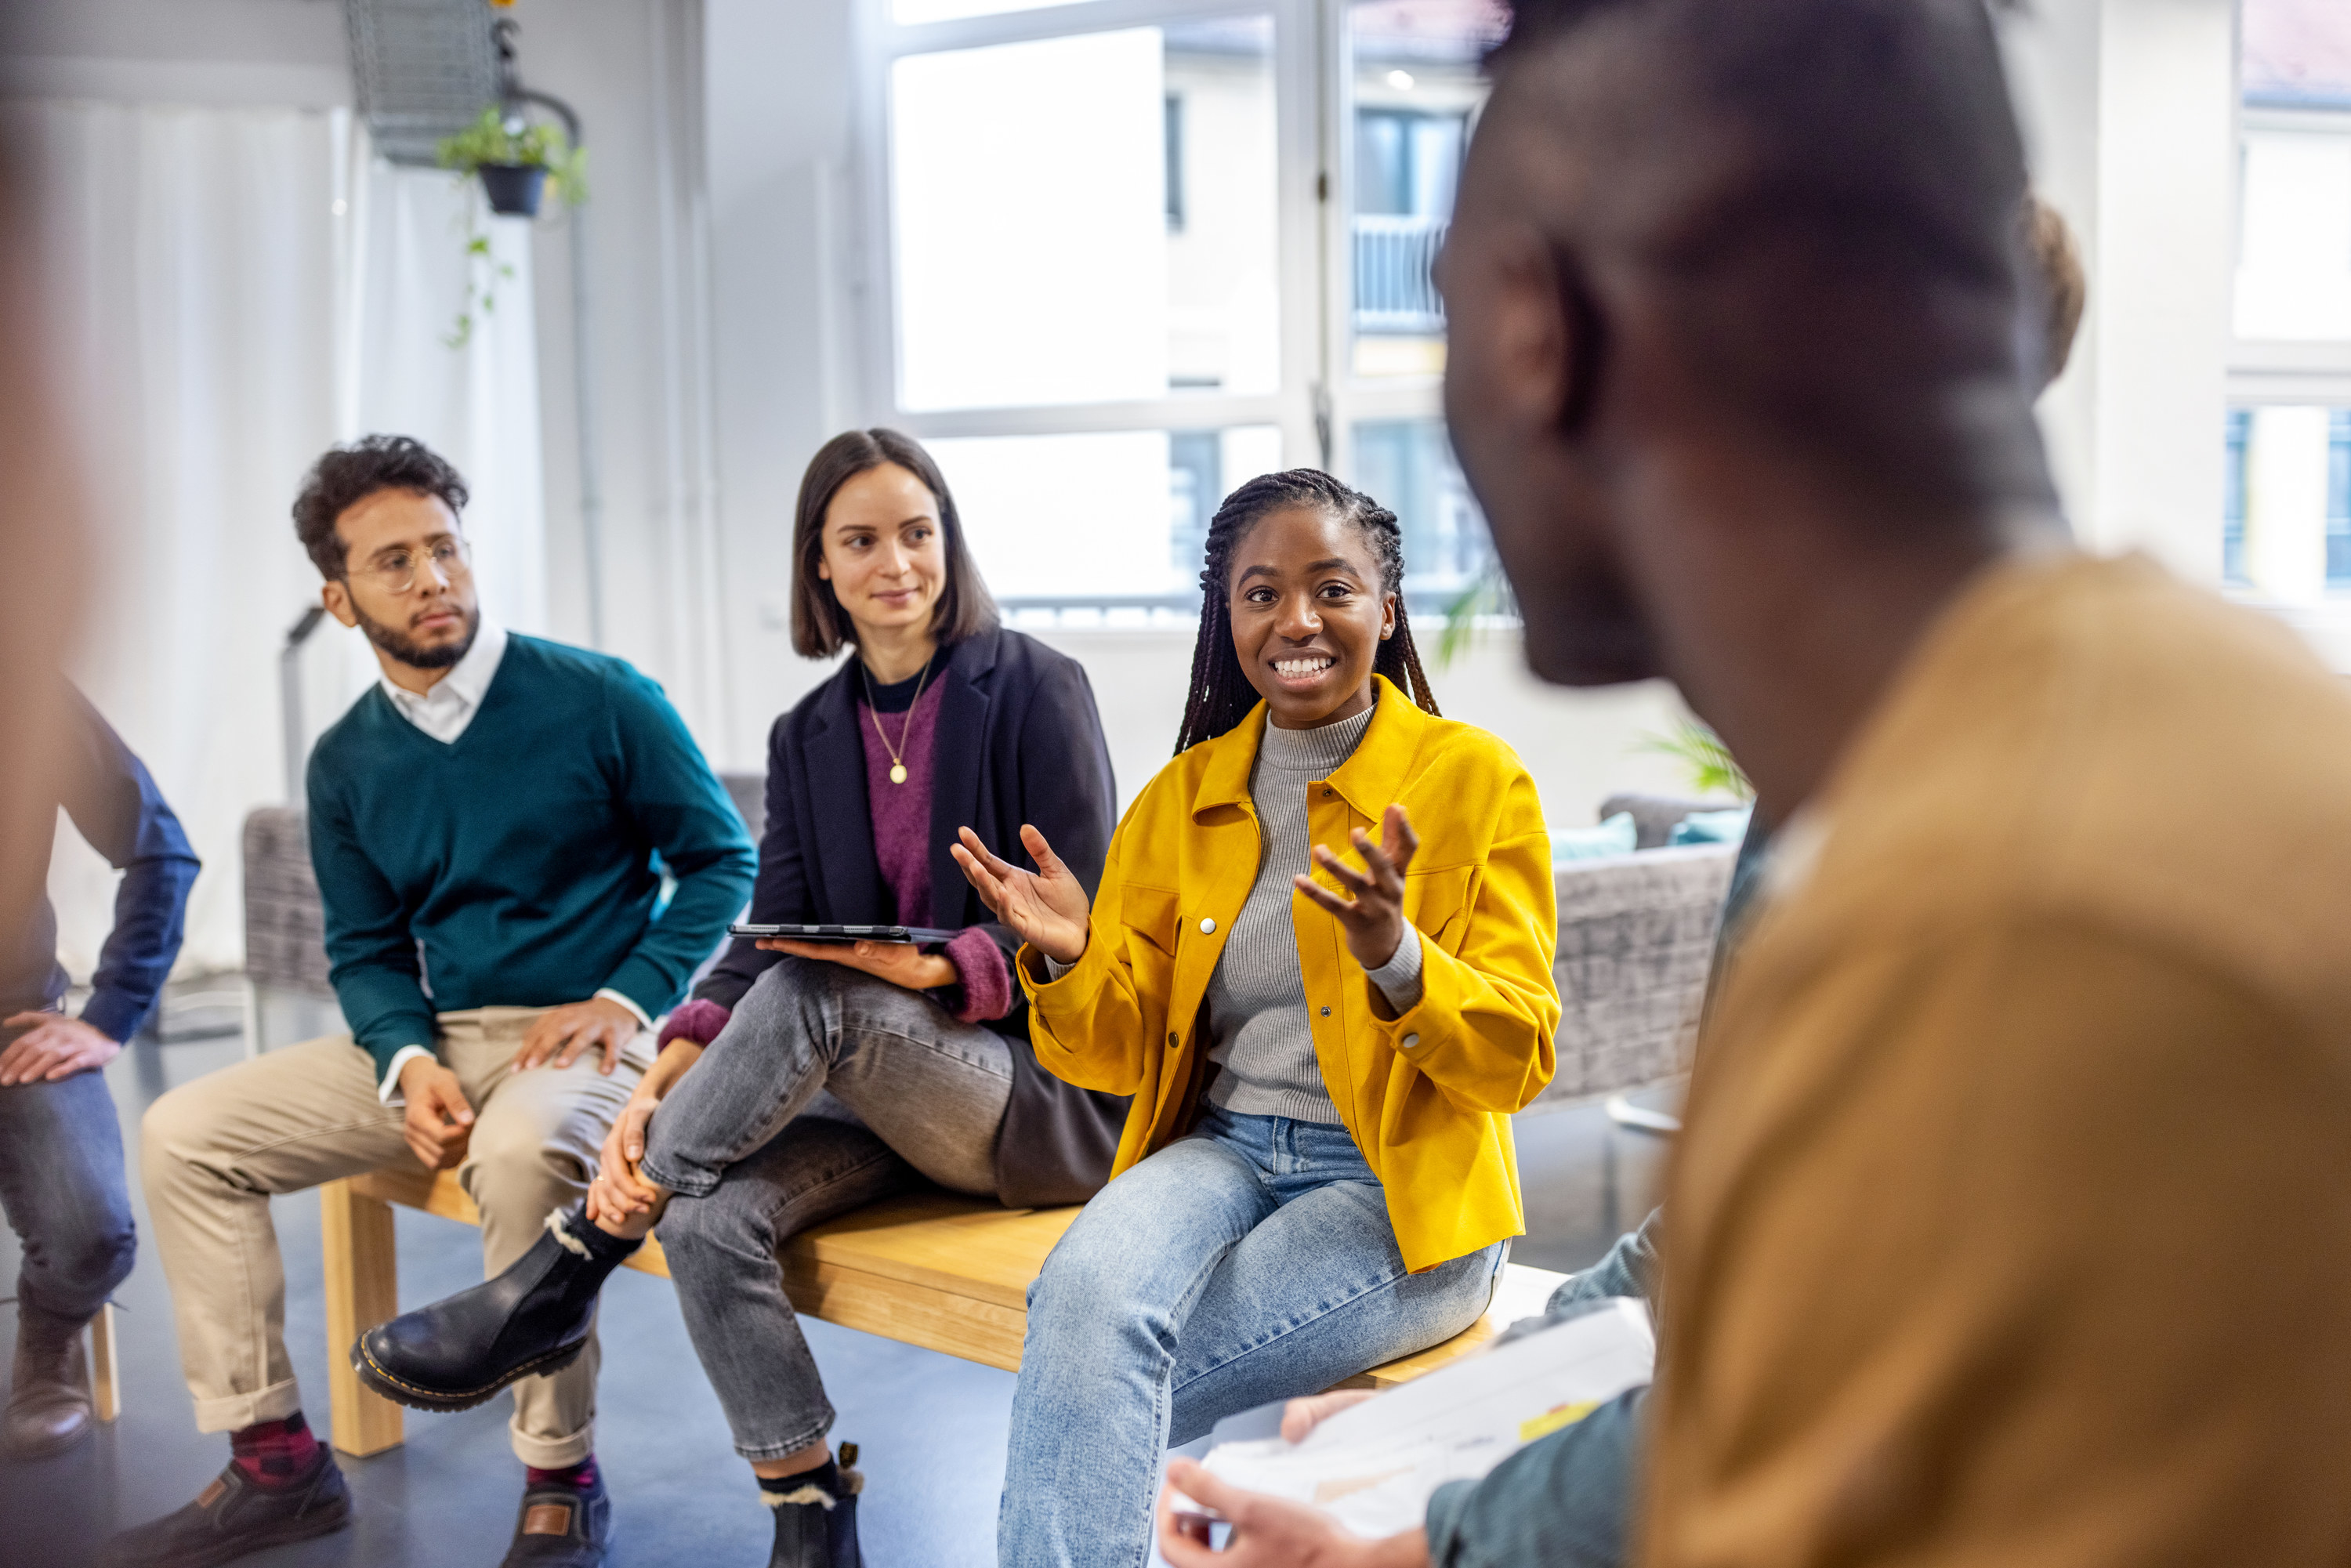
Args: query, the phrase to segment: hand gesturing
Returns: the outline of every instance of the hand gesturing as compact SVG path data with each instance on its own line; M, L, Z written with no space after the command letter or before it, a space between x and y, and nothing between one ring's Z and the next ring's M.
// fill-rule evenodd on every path
M1313 862L1354 895L1352 899L1337 894L1303 874L1293 879L1298 891L1340 919L1351 953L1365 970L1378 969L1395 956L1403 936L1404 874L1417 848L1417 837L1402 805L1390 804L1383 815L1381 842L1375 845L1360 828L1352 831L1351 841L1368 869L1361 873L1346 866L1328 847L1317 845L1312 852Z
M1021 841L1040 871L1026 872L994 854L969 827L960 830L961 842L950 847L957 863L997 919L1046 956L1060 964L1075 964L1088 944L1090 902L1083 887L1035 827L1023 825Z

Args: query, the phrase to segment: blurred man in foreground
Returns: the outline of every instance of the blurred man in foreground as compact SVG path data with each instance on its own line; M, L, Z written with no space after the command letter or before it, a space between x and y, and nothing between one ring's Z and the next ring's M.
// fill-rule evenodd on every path
M2335 1480L2350 1457L2351 1291L2351 700L2283 629L2178 584L2147 561L2075 556L2057 522L2020 371L2011 221L2024 176L1990 26L1976 0L1528 0L1472 152L1446 258L1451 431L1521 603L1537 672L1573 685L1667 675L1745 764L1779 836L1744 946L1710 1017L1671 1183L1664 1328L1639 1554L1648 1563L2338 1562L2351 1550L2351 1511ZM1230 1564L1561 1562L1579 1546L1523 1491L1516 1531L1464 1536L1461 1506L1547 1458L1534 1444L1473 1490L1440 1490L1423 1533L1365 1543L1179 1469L1176 1483L1238 1520ZM1218 1559L1169 1527L1162 1538L1178 1568Z

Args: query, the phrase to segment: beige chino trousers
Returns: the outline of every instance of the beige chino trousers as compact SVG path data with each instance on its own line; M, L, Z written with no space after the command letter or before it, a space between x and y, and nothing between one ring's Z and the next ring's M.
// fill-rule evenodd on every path
M155 1242L172 1293L182 1355L201 1431L230 1431L296 1413L301 1401L283 1341L285 1281L268 1199L414 1157L402 1140L403 1109L379 1102L372 1059L345 1033L277 1051L211 1074L158 1098L143 1118L141 1171ZM441 1060L455 1073L476 1117L458 1177L482 1214L485 1273L499 1272L534 1244L549 1215L580 1198L597 1166L602 1139L654 1054L654 1035L641 1030L611 1077L598 1072L601 1051L587 1051L569 1068L513 1071L513 1060L539 1009L490 1008L439 1015ZM514 1385L513 1451L528 1465L554 1469L579 1463L591 1452L598 1349L594 1339L569 1367Z

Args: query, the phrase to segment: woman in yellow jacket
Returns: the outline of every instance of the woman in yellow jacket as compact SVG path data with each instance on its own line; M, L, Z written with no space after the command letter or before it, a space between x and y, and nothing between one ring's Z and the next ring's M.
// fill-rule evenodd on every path
M1324 474L1305 469L1252 480L1228 498L1209 528L1200 634L1179 749L1120 823L1094 904L1033 827L1022 832L1032 872L1001 860L967 829L956 859L993 911L1026 940L1017 960L1038 1061L1071 1083L1134 1097L1109 1185L1075 1221L1032 1287L999 1527L1004 1568L1146 1563L1158 1458L1231 1412L1323 1387L1458 1333L1482 1312L1521 1211L1510 1118L1549 1082L1560 1006L1552 971L1556 924L1548 838L1531 779L1492 735L1438 716L1405 623L1396 517Z

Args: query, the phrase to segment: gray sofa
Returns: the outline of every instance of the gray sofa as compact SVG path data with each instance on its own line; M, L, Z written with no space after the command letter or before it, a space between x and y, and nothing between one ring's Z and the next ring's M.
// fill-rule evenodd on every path
M1719 915L1736 852L1730 845L1643 849L1630 854L1568 862L1556 871L1560 939L1555 969L1564 1004L1556 1042L1557 1073L1541 1101L1558 1102L1625 1090L1675 1075L1687 1069ZM248 815L243 836L247 975L257 991L281 991L330 1001L319 896L311 870L303 810L266 807ZM1603 816L1631 809L1644 845L1662 844L1674 821L1703 804L1649 797L1616 797L1603 804ZM758 775L725 774L723 780L756 839L764 822L764 779Z

